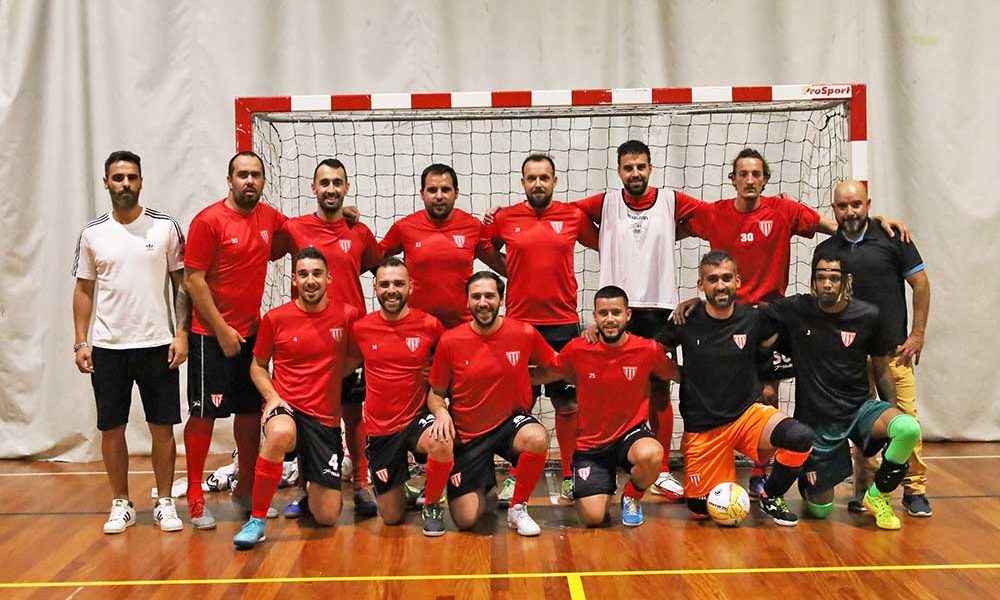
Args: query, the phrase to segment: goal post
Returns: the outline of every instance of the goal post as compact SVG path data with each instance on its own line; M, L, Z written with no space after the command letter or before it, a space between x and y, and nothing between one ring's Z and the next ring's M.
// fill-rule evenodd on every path
M844 178L868 180L866 87L862 84L808 84L800 85L375 94L345 94L236 98L235 105L237 151L252 150L262 156L268 174L263 199L290 217L311 213L317 205L310 188L314 165L333 156L345 163L352 189L345 203L357 205L364 221L380 239L395 221L423 208L419 195L421 170L435 161L451 165L458 174L459 198L455 206L480 217L491 207L519 203L524 197L520 184L520 163L529 153L543 152L554 158L558 180L554 198L571 201L621 185L617 172L617 146L628 139L640 139L650 146L653 170L649 185L682 191L706 202L734 196L727 177L732 159L745 147L757 148L767 159L772 173L766 194L783 193L829 216L834 185ZM708 247L703 241L688 238L677 244L677 276L682 298L696 295L697 262ZM598 280L598 259L595 252L578 247L576 262L581 320L587 321ZM808 292L809 263L816 239L793 238L788 293ZM288 260L270 267L264 301L266 309L288 300ZM786 383L781 391L783 408L790 411L791 390ZM369 311L375 309L371 283L364 284ZM683 426L675 410L675 449Z

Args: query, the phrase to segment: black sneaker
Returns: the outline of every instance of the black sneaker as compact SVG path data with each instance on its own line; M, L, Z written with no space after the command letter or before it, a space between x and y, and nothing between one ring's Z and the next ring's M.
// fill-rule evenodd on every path
M445 534L445 528L443 520L444 514L444 510L440 504L430 504L425 506L422 512L423 526L422 531L424 536L431 537L438 537Z
M925 494L904 494L902 502L904 507L910 516L919 517L930 517L933 513L928 499Z
M354 509L355 515L365 517L375 516L378 512L378 508L376 503L369 488L362 488L354 492Z
M783 497L770 498L762 494L759 498L759 505L761 510L772 518L776 524L789 527L796 526L798 522L798 516L790 510Z
M862 492L862 493L855 496L848 500L847 507L848 511L852 513L859 514L867 512L863 505L863 499L866 492Z

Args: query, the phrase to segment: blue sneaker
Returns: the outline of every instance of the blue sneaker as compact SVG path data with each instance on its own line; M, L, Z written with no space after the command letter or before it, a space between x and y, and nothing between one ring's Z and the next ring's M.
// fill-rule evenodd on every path
M294 500L285 507L282 512L283 516L288 519L298 519L309 512L308 501L308 496L304 494L302 496Z
M631 527L636 527L644 524L644 517L641 504L638 499L623 495L621 498L622 514L622 522L624 526Z
M751 500L758 500L763 493L766 483L766 476L751 476L749 480L748 493Z
M239 550L246 550L251 549L258 543L266 540L265 531L266 521L263 519L251 517L248 521L233 538L234 547Z

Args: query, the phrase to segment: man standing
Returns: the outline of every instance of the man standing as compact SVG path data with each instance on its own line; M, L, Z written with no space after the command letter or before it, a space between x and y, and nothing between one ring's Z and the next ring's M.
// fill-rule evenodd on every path
M611 497L616 489L616 472L620 467L630 476L621 498L623 525L631 527L642 525L644 518L640 500L659 474L664 450L647 426L652 376L665 381L675 376L676 368L656 342L627 332L627 324L632 314L626 292L615 286L604 286L595 294L593 314L599 337L598 344L590 344L585 338L576 338L568 343L559 354L552 372L556 377L572 376L577 383L579 429L573 461L574 495L578 514L587 526L597 526L605 521Z
M508 526L523 536L538 536L541 529L528 513L527 502L543 473L549 440L546 429L525 411L532 394L528 364L550 367L556 355L539 333L529 325L499 314L504 295L504 283L495 273L482 271L472 274L466 285L468 304L474 320L445 332L436 350L429 378L428 410L436 419L430 430L432 439L445 441L457 439L454 454L454 466L447 488L450 513L456 525L463 530L472 528L486 509L486 495L496 484L494 453L517 467L518 476L507 516ZM449 405L444 398L447 392L451 398ZM429 490L427 499L434 498Z
M775 456L774 469L760 495L760 509L779 525L795 527L799 518L788 507L783 497L797 477L811 449L814 431L773 407L756 402L756 349L774 343L774 332L770 321L754 308L734 303L740 283L736 262L726 252L715 250L704 255L700 261L698 285L707 302L697 307L682 327L669 322L657 339L668 348L682 347L684 360L680 394L680 409L684 420L685 494L692 519L708 518L706 497L717 484L736 480L735 450L757 461Z
M364 423L368 439L366 448L379 513L386 524L393 525L403 522L406 508L404 485L409 476L408 451L426 462L426 490L422 517L424 536L435 537L444 534L443 509L439 502L453 465L452 441L433 438L429 432L435 418L427 412L427 383L425 374L444 328L436 318L408 304L411 287L407 266L397 258L389 257L381 262L375 273L375 292L380 308L355 323L351 330L351 353L365 361L366 392Z
M503 258L494 248L486 233L486 229L479 220L454 206L459 191L457 175L451 166L436 163L425 168L421 175L421 196L426 210L416 212L394 223L379 245L382 254L389 256L403 252L413 288L409 301L410 306L425 311L438 318L447 329L472 319L462 288L473 272L474 260L478 258L498 273L506 275Z
M526 201L497 211L490 229L494 245L498 250L506 245L510 287L507 304L507 316L534 326L551 347L558 351L568 342L580 334L579 317L577 313L577 282L574 270L574 253L577 240L585 246L596 250L598 246L597 229L584 214L572 205L551 200L557 181L553 159L545 154L531 154L522 163L522 183L526 196ZM574 389L560 380L545 387L555 410L555 428L563 474L561 497L572 501L572 454L576 444L577 412ZM514 478L508 478L504 488L514 486ZM524 408L530 408L531 400Z
M310 494L310 510L319 525L333 526L342 509L340 470L343 454L340 426L340 381L348 358L349 330L360 314L356 308L330 299L327 293L330 277L325 258L316 248L308 247L297 253L293 260L293 282L298 292L296 299L270 311L262 318L249 375L265 400L261 426L265 435L255 466L252 512L249 520L232 539L236 549L249 549L265 539L265 518L282 476L283 460L286 453L294 451L301 460L302 475ZM273 363L273 378L267 367Z
M249 513L255 459L258 453L262 399L249 376L267 266L274 234L286 220L276 209L260 202L265 176L263 163L255 153L244 150L230 160L227 181L229 189L227 197L205 208L191 222L185 259L185 283L194 306L188 375L189 418L185 430L189 512L192 523L198 530L215 528L215 519L206 507L201 486L215 420L234 414L233 430L239 456L240 480L231 498Z
M104 165L104 185L110 195L113 210L85 225L79 237L73 271L76 281L73 296L74 345L75 363L81 373L90 373L97 406L98 427L102 435L102 455L113 497L111 513L103 529L106 534L120 533L135 523L135 510L129 496L128 479L129 456L125 436L134 382L138 386L152 440L152 465L160 497L153 511L154 522L164 531L177 531L183 527L170 492L173 480L176 449L172 426L180 422L178 368L187 357L190 302L183 284L184 237L178 223L168 215L139 205L142 180L140 157L128 150L111 152ZM172 323L169 297L165 293L168 278L173 291L174 319ZM87 333L96 307L91 343Z
M345 220L343 203L350 189L346 168L339 159L329 158L320 162L315 169L312 186L317 202L317 210L310 214L289 219L277 234L273 256L296 255L301 249L311 246L320 250L326 258L331 276L331 284L328 292L332 301L353 306L363 315L368 313L360 282L361 273L373 269L382 257L374 236L367 226L359 222L352 226ZM348 450L354 463L353 476L355 513L364 516L372 516L378 511L371 494L365 450L365 434L361 423L365 389L363 374L349 373L344 379L341 397Z
M834 190L833 209L839 227L837 234L819 245L819 249L836 251L848 258L855 298L876 305L888 320L893 350L889 365L896 387L896 407L917 419L914 365L918 363L923 346L930 305L930 285L923 261L915 246L896 237L889 238L882 229L873 225L869 217L870 203L867 188L859 181L842 181ZM926 467L919 442L910 457L908 474L904 481L903 505L911 516L928 517L933 513L926 495ZM855 488L858 495L850 504L861 510L862 494L871 480L876 464L855 455ZM912 288L913 314L912 329L907 333L907 306L904 281Z
M803 467L799 482L803 498L813 516L824 519L832 511L835 486L852 473L848 439L870 456L878 452L888 439L882 463L863 499L863 506L875 516L877 527L884 529L900 529L901 523L892 510L890 493L900 484L907 471L907 463L920 438L920 427L917 420L895 408L896 391L888 360L896 347L891 341L888 320L873 304L852 299L850 268L844 257L828 250L816 250L812 262L812 295L802 294L774 301L761 310L778 325L787 341L797 368L795 418L814 429L813 450ZM868 360L872 365L880 401L871 398L868 375Z

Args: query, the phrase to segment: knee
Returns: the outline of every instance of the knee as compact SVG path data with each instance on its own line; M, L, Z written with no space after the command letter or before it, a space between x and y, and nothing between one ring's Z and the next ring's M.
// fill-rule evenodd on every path
M458 529L462 531L466 531L471 529L475 526L477 519L475 515L457 514L453 512L451 515L453 521Z
M888 432L890 440L898 440L907 443L915 444L920 441L922 432L918 421L913 417L907 414L899 414L893 418L888 427Z
M125 439L126 424L121 425L108 430L101 431L102 440L107 441L116 441Z
M549 441L549 437L547 432L544 427L538 424L531 424L523 428L518 434L524 451L540 454L547 452Z
M600 512L596 511L588 511L582 509L578 511L581 520L586 527L596 527L602 525L605 521L607 517L607 513L606 509Z
M808 452L811 448L814 437L814 431L808 426L792 418L787 418L778 423L772 432L770 440L772 446L776 448L783 449L798 453Z
M174 442L173 427L169 425L163 425L149 424L149 429L153 443L170 443Z
M339 502L334 505L321 505L314 507L310 505L310 511L318 525L323 526L334 526L339 518L341 511L341 506ZM313 503L311 498L310 504Z
M635 466L646 467L655 466L656 470L660 467L664 453L663 447L650 438L649 443L636 444Z
M818 519L825 519L832 513L834 505L833 501L826 503L815 503L809 500L805 500L806 505L809 512L812 517Z
M832 513L834 505L834 492L832 489L815 491L809 488L800 488L800 492L808 511L812 517L819 519L825 519Z
M453 445L451 440L443 440L427 439L427 456L437 462L447 462L453 460Z
M266 430L266 434L262 445L278 451L282 451L294 445L296 434L295 424L289 419L274 420L268 423Z
M380 506L379 509L379 513L385 525L394 526L401 524L404 520L405 514L403 511L397 509Z

